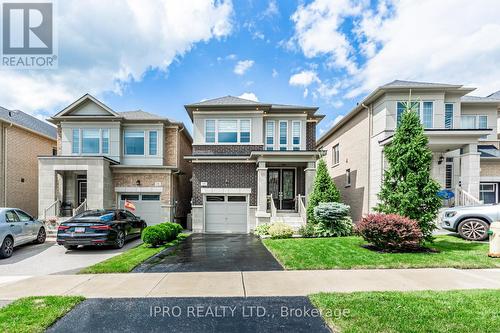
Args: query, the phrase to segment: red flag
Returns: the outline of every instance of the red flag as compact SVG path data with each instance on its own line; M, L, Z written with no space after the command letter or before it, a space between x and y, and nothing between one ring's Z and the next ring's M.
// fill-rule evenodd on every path
M130 201L126 199L124 204L124 208L132 211L135 211L136 209L135 205Z

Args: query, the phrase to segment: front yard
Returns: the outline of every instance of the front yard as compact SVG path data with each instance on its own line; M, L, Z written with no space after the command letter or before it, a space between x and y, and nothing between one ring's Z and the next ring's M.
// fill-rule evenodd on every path
M500 260L487 257L488 249L488 244L484 243L471 242L452 236L437 236L435 242L431 247L440 252L434 253L430 252L422 253L381 253L362 247L366 242L360 237L350 236L352 237L323 238L268 239L262 240L266 246L283 265L286 269L295 270L318 269L356 269L379 268L424 268L441 267L464 268L500 268Z
M497 304L500 297L500 290L469 290L467 291L450 291L442 292L430 291L408 292L361 292L345 294L339 293L323 293L310 296L311 301L321 312L328 324L336 331L349 332L469 332L500 332L500 314Z
M85 299L81 297L45 296L47 297L30 297L20 299L10 304L4 308L0 309L0 332L8 332L25 333L43 332L56 321Z

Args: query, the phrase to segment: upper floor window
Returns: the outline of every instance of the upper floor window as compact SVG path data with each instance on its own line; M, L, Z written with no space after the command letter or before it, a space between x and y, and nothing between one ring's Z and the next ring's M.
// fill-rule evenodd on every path
M149 155L157 155L157 148L158 142L157 144L158 138L158 132L156 131L150 131L149 134Z
M109 129L102 129L101 135L102 134L101 148L102 154L108 154L109 152Z
M218 123L218 142L221 143L237 143L238 141L238 133L237 120L219 120Z
M125 155L144 155L144 135L145 135L144 131L125 131L124 137L124 141Z
M336 144L332 149L332 164L335 165L339 164L340 163L340 159L339 144Z
M73 129L72 132L72 153L75 154L79 154L80 152L80 130L78 129Z
M273 150L274 148L275 127L275 121L268 120L266 123L266 142L265 140L266 146L266 150Z
M85 154L98 154L99 152L99 145L100 133L99 129L82 129L82 153Z
M487 116L485 115L462 115L461 118L461 128L464 129L487 129L488 127Z
M293 121L292 124L292 138L293 150L300 150L301 140L301 122L299 121Z
M243 143L248 143L250 142L251 128L251 124L250 120L240 120L240 142Z
M424 101L423 104L423 110L421 116L421 120L424 128L432 128L433 126L433 102Z
M397 102L397 113L396 118L397 116L396 123L398 127L401 121L402 117L402 116L405 110L409 107L412 111L416 112L420 117L420 103L415 101L411 102L411 105L409 105L409 102L405 102L399 101L401 102Z
M205 127L205 142L208 143L215 143L215 120L206 120Z
M454 127L453 125L454 109L454 105L451 103L446 103L445 106L445 128L447 129L451 129Z
M280 150L287 150L288 137L287 133L288 129L288 122L286 121L280 121L279 124L279 138Z

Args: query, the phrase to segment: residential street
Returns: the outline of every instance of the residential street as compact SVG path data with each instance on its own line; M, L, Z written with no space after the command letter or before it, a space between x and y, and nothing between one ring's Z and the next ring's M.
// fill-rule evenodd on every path
M287 331L300 332L331 332L317 311L311 312L314 308L307 297L268 297L246 298L238 297L236 298L190 298L92 299L84 301L47 331L50 332L163 332L170 331L181 332L281 332Z

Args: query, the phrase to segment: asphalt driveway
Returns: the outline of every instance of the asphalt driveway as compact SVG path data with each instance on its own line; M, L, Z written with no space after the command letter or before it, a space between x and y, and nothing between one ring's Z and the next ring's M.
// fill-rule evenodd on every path
M201 332L308 332L330 332L317 310L312 305L307 297L266 297L242 298L149 298L115 299L90 299L83 302L50 328L47 332Z
M266 271L283 270L283 268L279 263L264 246L258 237L253 235L241 234L193 234L172 251L166 251L150 259L137 267L133 272L210 272L233 271Z

